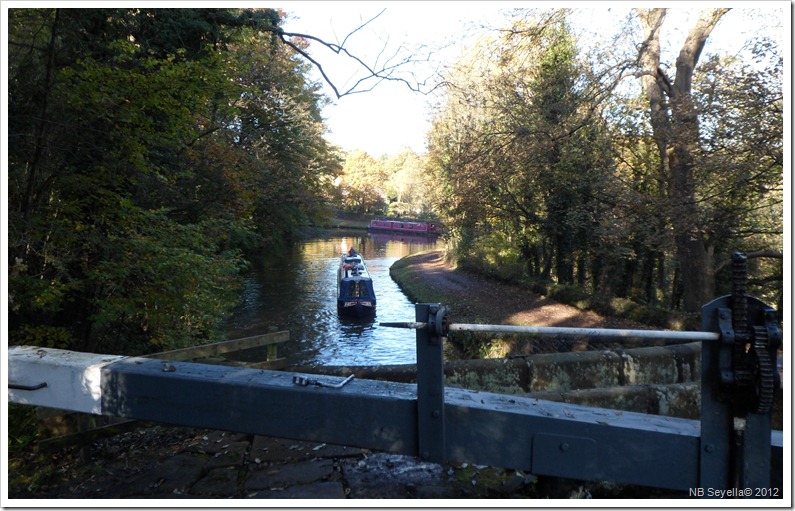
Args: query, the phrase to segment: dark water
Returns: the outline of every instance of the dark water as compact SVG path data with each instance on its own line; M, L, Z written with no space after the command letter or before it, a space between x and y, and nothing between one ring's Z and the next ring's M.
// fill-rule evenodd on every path
M335 231L326 236L298 243L274 261L262 262L251 269L246 278L243 301L226 325L226 339L233 339L266 333L273 329L289 331L291 340L279 346L279 356L288 358L288 364L350 365L378 365L416 363L415 333L410 330L379 327L377 323L387 321L414 321L414 307L389 275L389 266L404 256L436 248L435 239L358 232L346 233ZM363 254L377 297L376 317L364 320L339 318L336 306L336 274L342 242ZM240 360L264 359L264 350L248 350L234 357Z

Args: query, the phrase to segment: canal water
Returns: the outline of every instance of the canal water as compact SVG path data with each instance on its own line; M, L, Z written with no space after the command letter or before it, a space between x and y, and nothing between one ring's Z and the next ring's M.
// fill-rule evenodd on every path
M279 345L279 357L286 357L289 365L376 365L416 363L415 333L410 330L379 327L378 322L414 321L414 306L388 274L390 266L400 258L415 253L434 249L437 241L433 238L367 233L360 231L330 231L328 235L296 243L290 250L271 261L262 261L253 266L246 275L242 301L226 324L226 339L234 339L262 334L275 330L290 331L290 341ZM361 252L372 279L377 300L376 317L361 320L340 318L336 305L336 275L342 245ZM229 358L249 361L264 360L265 349L251 349Z

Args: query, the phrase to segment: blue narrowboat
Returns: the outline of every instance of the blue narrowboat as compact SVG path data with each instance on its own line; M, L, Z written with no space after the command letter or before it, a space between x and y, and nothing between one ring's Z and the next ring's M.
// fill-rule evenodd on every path
M338 274L338 294L337 301L338 311L340 315L352 317L364 317L374 315L376 304L376 298L371 278L364 264L362 256L351 248L351 252L342 254Z

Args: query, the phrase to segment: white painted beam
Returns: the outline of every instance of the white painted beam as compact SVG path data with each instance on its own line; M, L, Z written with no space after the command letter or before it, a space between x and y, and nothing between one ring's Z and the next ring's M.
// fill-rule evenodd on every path
M101 371L104 366L128 357L86 353L31 346L10 346L8 352L9 356L8 375L8 402L70 410L98 415L102 415L102 404ZM39 387L42 383L47 385L35 390L23 390L19 387L30 388Z

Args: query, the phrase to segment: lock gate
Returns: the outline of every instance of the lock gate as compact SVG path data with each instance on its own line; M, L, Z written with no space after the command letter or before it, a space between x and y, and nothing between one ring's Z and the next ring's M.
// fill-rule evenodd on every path
M109 356L27 346L10 346L8 398L11 402L164 423L344 445L415 456L435 463L456 462L517 469L537 475L619 483L686 491L693 497L783 497L783 432L771 429L772 394L779 382L775 361L782 340L773 309L746 295L742 289L702 307L702 332L675 332L601 329L587 333L616 339L641 337L690 339L702 341L702 409L700 421L554 402L531 398L444 387L443 341L450 332L474 329L545 335L571 334L568 329L457 324L450 321L450 308L440 304L416 304L415 321L381 326L415 329L417 351L417 384L311 375L136 357Z

